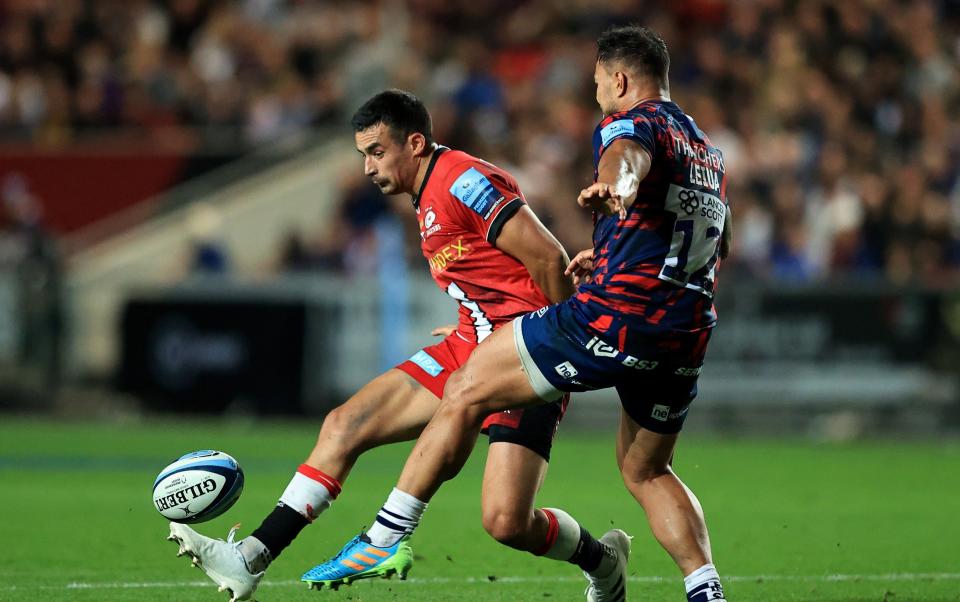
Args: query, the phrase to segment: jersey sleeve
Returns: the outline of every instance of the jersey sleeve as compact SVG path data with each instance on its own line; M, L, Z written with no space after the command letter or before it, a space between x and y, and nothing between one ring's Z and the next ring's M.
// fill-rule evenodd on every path
M515 181L496 169L478 162L465 162L451 170L448 189L457 212L463 221L463 227L485 238L492 245L494 245L503 225L526 203Z
M604 119L597 127L595 141L598 145L600 156L617 139L629 139L641 145L651 157L655 157L656 145L656 135L653 121L647 117L642 115L614 114Z

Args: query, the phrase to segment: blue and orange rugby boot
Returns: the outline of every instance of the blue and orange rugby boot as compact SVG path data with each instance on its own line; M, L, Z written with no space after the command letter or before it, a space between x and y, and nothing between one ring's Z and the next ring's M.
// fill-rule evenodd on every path
M312 589L321 589L325 587L336 590L342 585L349 585L356 580L380 577L389 578L395 574L404 581L413 564L413 552L405 537L392 546L383 548L372 545L364 532L346 543L337 555L306 572L301 578Z

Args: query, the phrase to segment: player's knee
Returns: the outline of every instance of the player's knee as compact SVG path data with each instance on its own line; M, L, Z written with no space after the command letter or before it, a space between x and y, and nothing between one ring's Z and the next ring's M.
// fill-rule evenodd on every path
M462 405L467 405L470 401L473 392L469 379L462 369L454 372L448 379L444 387L443 400L449 404Z
M644 488L657 478L670 473L671 471L669 464L664 463L648 462L640 463L632 462L621 465L621 473L626 487L632 491Z
M323 446L327 448L334 446L347 456L362 451L364 444L363 429L357 428L356 420L351 416L352 412L345 405L332 409L324 419L318 438L317 446Z
M476 380L463 370L458 370L452 374L445 385L443 397L442 409L446 411L459 414L466 420L473 421L481 420L485 415L482 410L482 402L484 401L476 384Z
M532 525L532 516L501 508L484 509L482 520L484 528L491 537L505 545L516 548L521 548Z

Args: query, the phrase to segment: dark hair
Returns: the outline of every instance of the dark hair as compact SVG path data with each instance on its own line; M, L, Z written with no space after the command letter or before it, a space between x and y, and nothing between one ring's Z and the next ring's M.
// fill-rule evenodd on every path
M421 133L425 138L428 145L433 144L432 123L430 115L422 101L410 92L394 89L381 92L369 99L354 113L351 122L355 132L359 132L382 123L389 128L395 140L403 143L411 133Z
M654 31L642 26L632 25L609 28L598 37L598 61L604 64L620 60L626 67L636 70L638 74L648 76L663 87L668 86L669 56L666 44Z

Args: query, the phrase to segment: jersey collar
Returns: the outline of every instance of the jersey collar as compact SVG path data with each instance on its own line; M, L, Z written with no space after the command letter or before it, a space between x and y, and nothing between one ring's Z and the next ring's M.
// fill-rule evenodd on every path
M431 158L430 162L424 175L424 178L417 193L413 195L412 201L415 209L418 209L420 200L437 161L441 154L450 149L442 145L438 145Z

